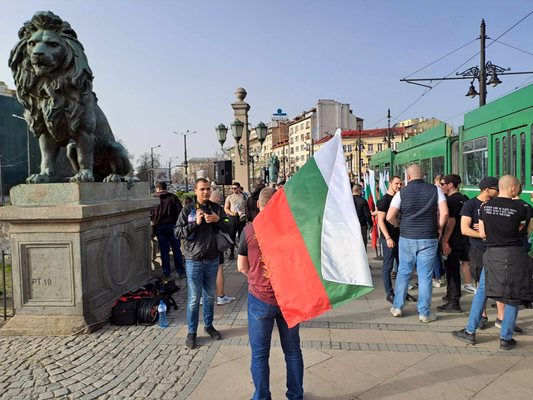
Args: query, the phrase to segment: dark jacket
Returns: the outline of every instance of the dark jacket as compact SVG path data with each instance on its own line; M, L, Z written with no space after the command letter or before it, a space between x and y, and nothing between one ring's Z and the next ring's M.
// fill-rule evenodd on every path
M151 213L151 220L154 225L175 224L182 209L181 203L178 197L171 193L165 191L163 192L156 192L154 196L159 197L160 203L156 206L152 208Z
M512 246L510 247L491 247L487 249L483 256L483 263L485 270L486 289L485 293L486 297L493 298L498 301L507 304L518 305L525 301L529 302L533 301L533 261L527 254L524 246Z
M373 222L371 216L370 209L368 203L365 199L358 195L354 195L353 198L354 203L360 224L362 226L373 227Z
M194 260L211 260L219 257L219 253L216 247L215 234L219 229L229 234L230 228L226 214L221 206L208 200L202 208L204 212L209 211L217 214L220 218L219 222L209 224L204 221L199 225L196 224L196 209L201 206L197 203L192 203L185 205L179 215L175 232L176 237L180 239L182 244L182 252L185 259Z

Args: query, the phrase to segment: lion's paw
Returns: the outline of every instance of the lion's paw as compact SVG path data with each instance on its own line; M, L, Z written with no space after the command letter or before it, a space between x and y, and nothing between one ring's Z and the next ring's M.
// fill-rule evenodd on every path
M51 176L43 174L32 174L26 179L26 183L30 184L39 183L49 183L54 182L54 180Z
M117 174L110 174L102 181L105 182L121 182L122 180L122 176Z
M70 182L94 182L94 177L92 171L91 171L87 169L80 169L78 173L72 177L70 178Z

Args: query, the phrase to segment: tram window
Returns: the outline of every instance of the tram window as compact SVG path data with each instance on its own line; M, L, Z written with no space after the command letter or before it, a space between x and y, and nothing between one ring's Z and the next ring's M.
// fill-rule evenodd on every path
M533 185L533 158L531 154L532 153L529 153L530 161L530 184ZM530 142L530 147L529 145L530 149L532 144L533 146L533 124L531 127Z
M517 175L517 136L515 135L511 135L511 163L510 167L511 169L510 173L511 175L516 177Z
M520 155L521 153L520 160L520 181L523 188L525 186L526 166L526 152L525 148L526 146L525 133L521 131L520 136Z
M434 177L439 174L444 175L444 156L439 156L441 157L435 157L431 159L432 165L432 176Z
M487 141L486 137L479 138L469 141L463 143L463 180L465 185L478 185L482 178L487 175L488 160Z
M508 154L507 149L507 139L508 138L504 137L502 139L502 153L503 161L502 159L503 164L502 169L502 175L504 175L508 174L508 165L507 158Z
M424 180L428 181L428 179L432 179L431 176L431 162L429 158L427 159L423 159L420 161L420 165L423 173L424 175Z
M501 161L500 154L500 142L499 138L496 138L495 143L495 152L494 161L495 167L494 171L495 177L500 177L500 159Z

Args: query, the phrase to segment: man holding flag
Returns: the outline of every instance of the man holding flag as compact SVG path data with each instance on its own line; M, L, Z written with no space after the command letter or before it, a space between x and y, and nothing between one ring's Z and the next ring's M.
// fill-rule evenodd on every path
M299 323L316 317L351 300L369 293L373 288L368 261L355 208L351 205L353 201L342 146L341 133L338 129L336 134L278 191L253 221L253 227L261 253L263 264L264 276L268 277L274 293L276 302L289 329L296 327Z
M272 332L275 321L277 323L282 347L285 357L287 372L287 399L303 399L303 359L300 346L299 325L289 328L277 304L275 294L266 272L253 224L249 224L244 228L239 245L237 262L238 270L248 276L248 321L249 337L252 354L251 373L255 388L253 399L271 399L269 384L269 358ZM261 212L275 192L274 188L268 187L261 190L258 202L258 207Z

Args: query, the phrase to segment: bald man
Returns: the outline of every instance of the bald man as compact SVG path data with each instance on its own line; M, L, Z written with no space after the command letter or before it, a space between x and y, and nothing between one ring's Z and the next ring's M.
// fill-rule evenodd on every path
M419 164L411 164L407 170L408 185L394 195L386 216L387 221L393 225L400 227L399 250L399 266L396 280L394 301L390 312L395 317L402 317L408 285L415 265L417 269L419 290L419 296L417 305L420 323L428 323L436 320L437 316L430 311L432 291L432 280L438 241L441 236L448 217L448 209L445 196L440 188L423 180L423 172ZM401 221L397 218L401 210Z
M484 204L480 206L479 225L479 233L486 245L486 250L483 256L483 266L478 287L472 303L470 315L465 329L452 332L453 337L470 344L475 344L475 332L479 325L483 308L487 297L493 298L498 301L505 304L503 318L500 331L500 350L512 350L518 343L512 338L516 323L519 305L523 302L533 300L533 267L523 242L521 232L528 223L527 209L521 204L513 199L521 190L520 183L516 177L508 175L501 177L498 184L499 190L498 196Z

